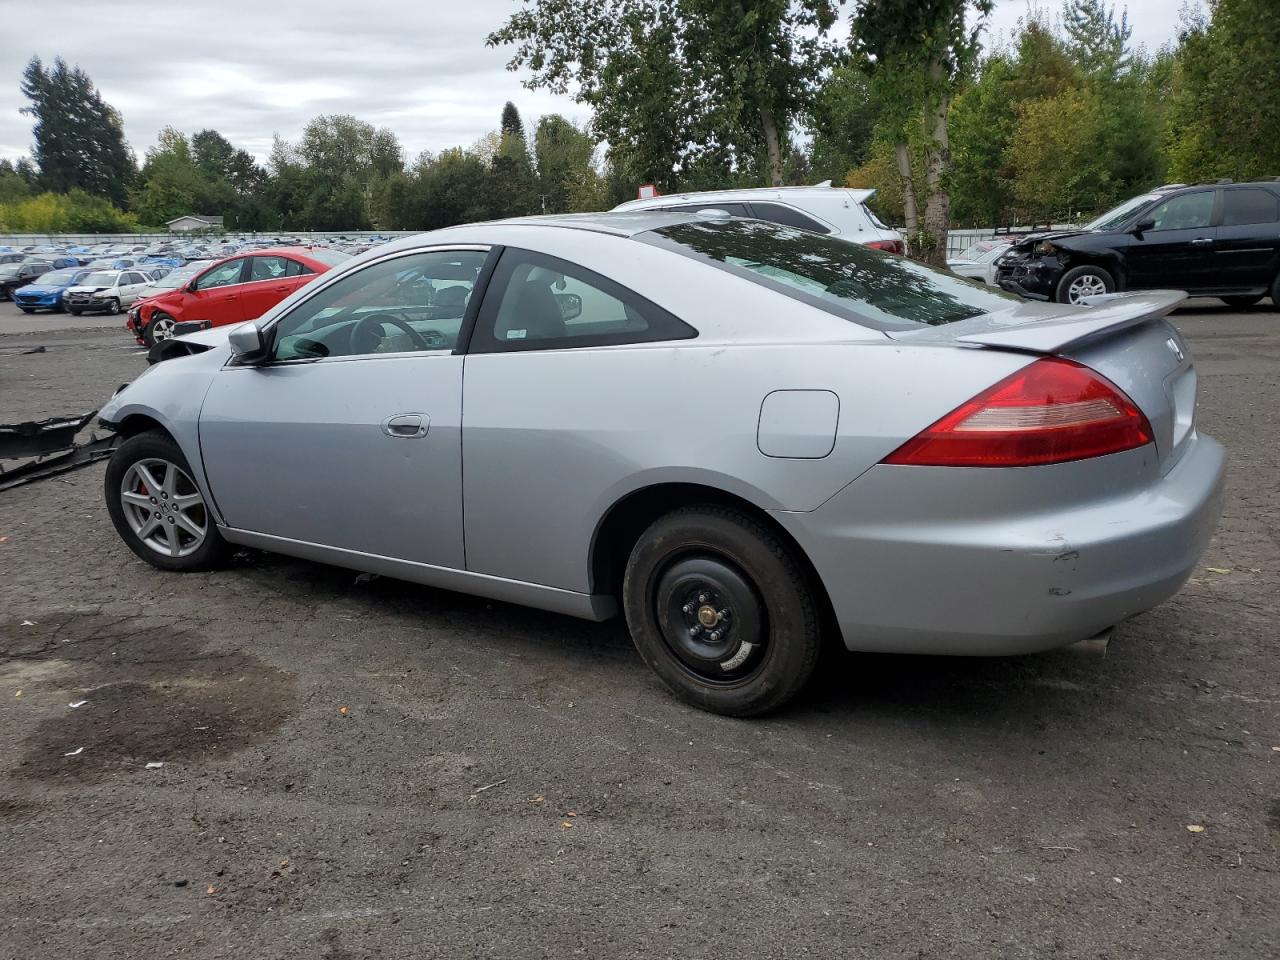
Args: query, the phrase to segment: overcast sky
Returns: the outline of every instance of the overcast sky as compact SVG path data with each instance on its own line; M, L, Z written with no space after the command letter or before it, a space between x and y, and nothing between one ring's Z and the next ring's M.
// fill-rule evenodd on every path
M503 103L514 100L530 128L535 117L554 111L584 121L589 111L567 98L523 89L519 75L504 70L510 49L487 49L482 39L517 7L517 0L314 0L308 3L251 0L36 0L3 0L6 28L0 32L0 157L14 158L30 153L31 121L17 112L26 103L17 90L23 65L36 53L48 63L58 56L85 69L108 101L123 114L127 139L141 160L162 126L173 125L189 134L204 128L217 129L234 144L265 160L274 134L295 139L307 121L318 114L347 113L394 131L409 154L471 143L498 126ZM1127 0L1135 40L1153 48L1174 38L1181 0ZM1027 11L1027 0L999 0L992 29L1005 35Z

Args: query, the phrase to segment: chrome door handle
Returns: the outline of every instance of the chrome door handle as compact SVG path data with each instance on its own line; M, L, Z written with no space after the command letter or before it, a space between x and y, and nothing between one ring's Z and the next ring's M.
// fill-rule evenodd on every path
M419 438L427 435L429 427L429 416L418 414L404 414L390 417L382 422L382 431L388 436L394 438Z
M1212 238L1198 238L1190 241L1191 245L1202 246L1209 245L1214 242Z

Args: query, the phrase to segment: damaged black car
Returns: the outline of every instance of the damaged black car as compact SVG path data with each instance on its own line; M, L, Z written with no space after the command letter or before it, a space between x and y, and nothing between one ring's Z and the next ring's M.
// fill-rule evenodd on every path
M1193 295L1218 297L1232 307L1247 307L1269 296L1280 307L1280 177L1266 182L1171 185L1130 199L1078 230L1030 235L1014 244L997 264L996 281L1002 288L1032 299L1071 303L1087 303L1090 297L1118 291L1153 289L1180 289Z

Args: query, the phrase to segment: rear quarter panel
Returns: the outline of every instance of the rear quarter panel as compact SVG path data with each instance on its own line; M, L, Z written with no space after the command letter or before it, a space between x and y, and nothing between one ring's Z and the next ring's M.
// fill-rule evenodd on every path
M812 511L910 437L966 399L1029 361L1026 356L963 348L906 346L887 342L828 344L730 344L687 342L672 344L468 356L464 376L464 490L467 566L473 571L585 592L590 590L590 553L595 531L612 506L631 493L662 482L698 483L729 492L767 510ZM827 457L791 459L763 455L756 442L762 401L771 391L832 390L840 399L835 443Z

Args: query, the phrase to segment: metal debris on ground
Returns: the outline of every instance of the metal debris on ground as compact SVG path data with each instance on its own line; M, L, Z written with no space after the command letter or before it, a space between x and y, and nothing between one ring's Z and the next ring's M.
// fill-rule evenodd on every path
M149 762L145 764L145 769L150 770L163 768L164 764L163 762Z
M75 750L67 753L64 753L63 757L73 757L79 755L86 749L82 746Z
M82 700L74 702L69 702L68 707L72 709L76 709L84 705L89 701L86 700Z
M7 469L0 466L0 491L5 489L87 465L110 456L120 438L112 434L101 437L91 432L89 442L77 445L74 436L89 424L98 411L94 410L82 415L49 418L45 420L0 425L0 460L25 460L17 466Z

